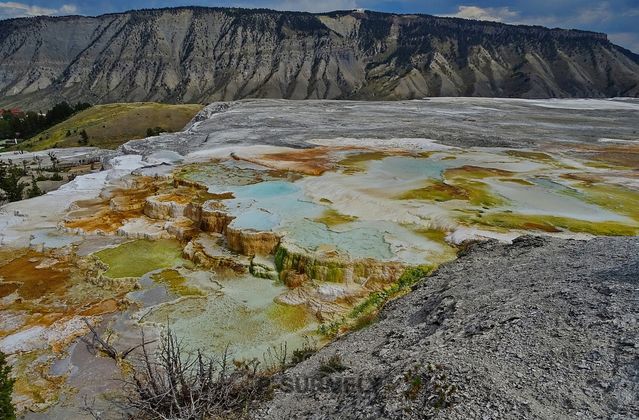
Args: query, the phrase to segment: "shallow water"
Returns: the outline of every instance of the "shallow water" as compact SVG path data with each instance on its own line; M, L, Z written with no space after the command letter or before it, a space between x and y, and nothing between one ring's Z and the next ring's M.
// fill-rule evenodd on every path
M600 222L605 221L631 222L628 218L600 207L560 193L568 190L550 181L542 182L536 181L536 186L523 186L491 180L490 185L495 192L509 200L512 205L507 207L512 211L524 214L531 214L548 215L573 218L581 220Z
M237 228L260 230L271 230L300 219L317 217L323 212L323 207L308 201L300 187L291 182L281 181L267 181L256 184L232 188L235 199L225 201L225 205L236 218L230 225Z
M262 358L271 348L287 344L291 350L304 343L303 335L314 335L316 325L305 311L295 313L291 319L289 313L296 310L274 302L274 299L286 290L285 286L272 281L245 275L218 280L221 289L204 297L190 297L156 307L141 319L145 323L164 324L168 321L178 337L183 339L191 350L203 349L217 356L222 355L228 346L233 358L242 359Z
M443 171L448 168L463 165L464 160L439 160L435 158L397 156L385 158L381 160L369 162L366 172L379 180L392 180L398 183L420 179L430 178L437 179L441 179Z
M316 250L321 246L330 245L350 256L357 259L371 258L383 261L392 259L394 255L391 251L389 243L384 238L385 232L366 223L351 223L339 231L334 231L328 228L324 224L306 220L301 220L286 226L286 239L308 250Z
M587 201L575 194L575 189L553 180L566 172L566 167L559 163L563 158L540 152L502 149L471 149L442 151L410 156L364 151L350 152L336 151L334 160L340 162L336 169L317 176L294 180L272 180L228 188L236 198L223 201L229 212L236 217L231 226L244 229L271 230L283 233L288 241L310 251L329 246L354 259L367 258L402 261L409 264L430 263L436 255L447 254L444 240L426 242L415 240L415 230L432 229L450 232L468 222L465 213L490 210L525 215L545 215L587 222L607 222L636 224L626 216ZM438 188L449 188L437 194L432 190L434 183L440 183ZM412 229L404 229L402 225L413 225ZM578 231L584 232L581 224Z
M43 249L62 248L72 244L81 242L82 238L72 235L59 232L57 229L52 228L50 229L43 229L32 232L30 240L30 247L38 249Z

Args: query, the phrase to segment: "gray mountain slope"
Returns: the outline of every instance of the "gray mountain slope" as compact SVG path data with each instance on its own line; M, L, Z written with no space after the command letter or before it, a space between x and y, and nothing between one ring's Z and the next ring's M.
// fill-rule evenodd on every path
M188 7L172 9L145 10L91 17L40 17L0 21L0 105L43 106L59 100L99 103L122 101L205 102L255 97L302 99L407 99L430 96L485 96L530 98L639 96L639 56L609 42L605 34L417 15L401 15L351 11L316 14L277 11Z

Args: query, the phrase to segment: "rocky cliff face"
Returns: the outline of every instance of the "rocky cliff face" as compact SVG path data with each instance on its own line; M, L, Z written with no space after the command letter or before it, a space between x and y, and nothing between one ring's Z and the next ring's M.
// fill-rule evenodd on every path
M338 12L319 14L234 9L180 8L176 9L146 10L92 17L43 17L0 21L0 104L42 105L61 99L94 102L131 101L204 102L252 97L304 99L310 98L398 99L431 96L577 97L639 96L639 56L610 43L604 34L509 25L418 15L397 15L368 12Z

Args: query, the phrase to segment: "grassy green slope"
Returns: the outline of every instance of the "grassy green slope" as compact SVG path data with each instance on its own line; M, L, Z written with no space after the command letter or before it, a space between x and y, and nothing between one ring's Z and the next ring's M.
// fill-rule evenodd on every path
M203 106L198 104L177 105L154 103L117 103L115 104L97 105L79 113L39 134L23 143L21 147L27 150L42 150L55 147L70 147L79 146L80 132L85 129L89 137L87 145L113 149L129 140L146 137L147 128L160 127L170 132L179 131L188 123Z

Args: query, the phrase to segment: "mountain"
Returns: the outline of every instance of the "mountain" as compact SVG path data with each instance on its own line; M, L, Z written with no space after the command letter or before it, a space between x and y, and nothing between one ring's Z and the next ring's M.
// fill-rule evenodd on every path
M405 99L433 96L485 96L530 98L639 96L639 56L609 42L606 34L418 15L400 15L361 11L343 11L321 14L239 9L186 7L170 9L143 10L92 17L73 16L24 18L0 21L0 105L43 106L61 100L97 103L130 101L205 102L253 97L304 99L310 98Z

